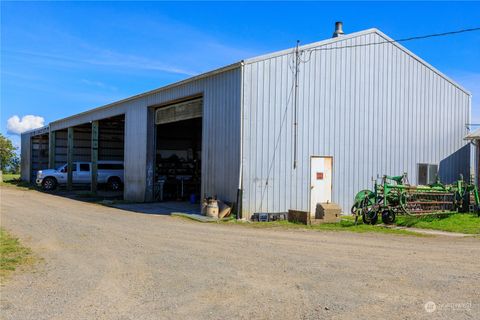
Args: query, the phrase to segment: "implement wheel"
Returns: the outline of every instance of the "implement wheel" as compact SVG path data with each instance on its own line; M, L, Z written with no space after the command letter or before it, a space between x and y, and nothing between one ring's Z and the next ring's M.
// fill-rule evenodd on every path
M362 220L364 224L369 224L374 225L377 223L378 219L378 212L374 210L367 210L369 211L364 211L362 214Z
M384 210L382 213L382 222L387 225L392 224L395 222L396 217L394 212L389 210Z

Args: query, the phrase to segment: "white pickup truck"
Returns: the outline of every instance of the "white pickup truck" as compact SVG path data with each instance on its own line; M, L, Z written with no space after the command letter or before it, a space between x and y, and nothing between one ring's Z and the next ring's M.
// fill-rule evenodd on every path
M107 184L110 190L121 190L124 180L124 166L122 161L98 161L98 167L97 184ZM67 184L67 163L55 169L38 170L36 177L36 184L44 189L48 191L53 190L59 185L63 185ZM74 162L73 164L72 177L72 184L89 184L91 181L91 162Z

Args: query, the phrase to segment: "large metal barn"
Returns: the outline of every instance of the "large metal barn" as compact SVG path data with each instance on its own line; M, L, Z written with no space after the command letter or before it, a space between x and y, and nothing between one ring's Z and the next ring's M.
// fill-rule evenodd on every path
M187 201L193 194L196 199L211 195L235 204L241 218L248 219L254 212L283 212L293 209L311 212L316 203L330 201L338 203L346 213L357 190L369 187L374 176L385 174L401 174L408 171L411 183L430 183L438 174L445 183L456 179L459 174L469 175L471 171L471 145L462 138L468 133L465 125L470 122L471 94L423 60L378 30L370 29L347 35L337 33L330 39L246 60L176 83L53 122L46 127L22 134L22 179L32 182L37 170L73 161L123 160L125 178L123 195L126 200L142 202L155 201Z

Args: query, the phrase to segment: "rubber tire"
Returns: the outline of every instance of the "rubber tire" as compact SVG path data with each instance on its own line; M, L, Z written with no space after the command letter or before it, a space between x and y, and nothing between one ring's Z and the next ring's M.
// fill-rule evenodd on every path
M387 225L393 224L395 221L396 217L395 213L389 210L386 210L382 212L382 222Z
M371 219L370 223L371 225L375 225L377 223L378 219L378 214L376 214L374 218Z
M366 219L365 214L362 214L362 220L364 224L368 224L375 225L377 223L378 219L378 214L375 214L375 215L372 219L368 220Z
M112 191L117 191L121 190L121 182L120 178L116 177L110 177L108 180L107 185L108 183L108 188Z
M52 177L46 177L42 182L42 189L45 191L52 191L56 188L58 183L56 179Z

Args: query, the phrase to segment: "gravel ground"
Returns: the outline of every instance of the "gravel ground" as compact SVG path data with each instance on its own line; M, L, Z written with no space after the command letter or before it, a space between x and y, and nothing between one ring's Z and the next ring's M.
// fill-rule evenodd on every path
M291 319L480 319L480 238L420 237L398 235L258 229L234 225L203 224L169 216L141 214L77 201L34 191L24 191L9 187L1 187L1 224L16 235L42 259L30 270L19 272L1 287L1 319ZM429 313L423 308L428 300L436 303L436 311Z

